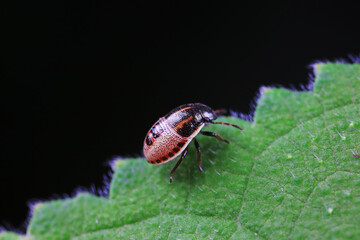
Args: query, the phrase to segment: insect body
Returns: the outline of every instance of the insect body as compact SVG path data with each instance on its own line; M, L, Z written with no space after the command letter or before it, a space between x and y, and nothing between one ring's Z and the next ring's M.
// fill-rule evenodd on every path
M242 130L242 128L233 124L221 122L214 122L213 120L217 119L217 115L221 110L214 111L209 107L200 103L192 103L179 106L171 111L165 116L161 118L154 124L145 137L143 148L144 155L149 163L157 165L162 164L174 159L180 155L180 159L170 173L170 183L172 183L172 177L177 168L185 157L187 153L188 144L193 140L198 154L198 167L200 171L203 171L201 164L201 150L198 141L194 138L198 133L208 136L216 137L219 140L228 143L230 142L222 138L215 133L201 130L204 126L211 124L222 124L232 126Z

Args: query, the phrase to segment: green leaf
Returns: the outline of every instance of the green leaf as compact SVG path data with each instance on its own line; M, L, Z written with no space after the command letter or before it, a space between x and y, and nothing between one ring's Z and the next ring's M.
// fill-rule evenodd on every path
M213 239L354 239L360 236L360 158L355 154L360 154L360 64L315 64L316 76L313 91L299 92L282 89L263 88L252 123L230 116L220 120L238 124L245 129L241 132L233 128L215 125L209 128L232 142L228 145L206 136L197 137L202 148L204 173L199 172L196 165L196 151L190 147L189 154L174 174L174 183L169 185L169 174L176 161L160 166L149 165L143 158L114 161L114 172L108 198L95 196L88 193L80 193L74 198L59 200L36 204L27 233L22 239ZM2 232L0 239L20 239L11 233Z

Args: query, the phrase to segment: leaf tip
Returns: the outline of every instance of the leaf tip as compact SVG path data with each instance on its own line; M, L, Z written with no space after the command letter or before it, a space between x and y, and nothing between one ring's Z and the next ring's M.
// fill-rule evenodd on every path
M9 232L4 229L1 226L0 228L0 240L24 240L28 239L26 240L32 239L28 236L20 234L22 233Z
M273 89L271 87L263 86L260 88L260 95L266 94L267 93L271 91Z
M113 170L117 169L121 167L124 167L125 166L127 162L119 157L120 158L115 158L112 162L111 160L110 166L111 166Z
M311 64L310 67L311 68L312 68L314 76L317 76L318 74L326 63L318 61L316 62Z
M43 203L39 203L41 202L34 204L33 207L33 211L38 211L43 205Z

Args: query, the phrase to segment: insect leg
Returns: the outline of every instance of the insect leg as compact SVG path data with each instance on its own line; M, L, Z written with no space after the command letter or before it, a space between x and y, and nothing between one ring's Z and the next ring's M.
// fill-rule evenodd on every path
M197 140L195 138L193 139L196 149L197 149L198 159L198 167L201 172L203 172L203 170L201 166L201 149L199 144Z
M207 131L200 131L201 134L207 136L215 137L220 141L225 142L229 144L231 142L229 141L225 139L224 139L215 133Z
M172 170L170 174L170 183L172 183L172 177L175 172L177 168L181 163L182 161L185 157L187 153L187 146L184 151L182 153L179 160L178 161Z

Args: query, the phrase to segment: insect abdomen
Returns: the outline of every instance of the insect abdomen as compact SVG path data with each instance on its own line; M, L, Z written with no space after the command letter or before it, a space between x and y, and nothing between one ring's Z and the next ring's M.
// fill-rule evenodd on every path
M150 130L147 135L144 141L144 147L143 151L146 158L149 163L158 165L169 161L177 157L188 143L189 139L181 136L174 131L167 122L165 118L161 118L154 125Z

